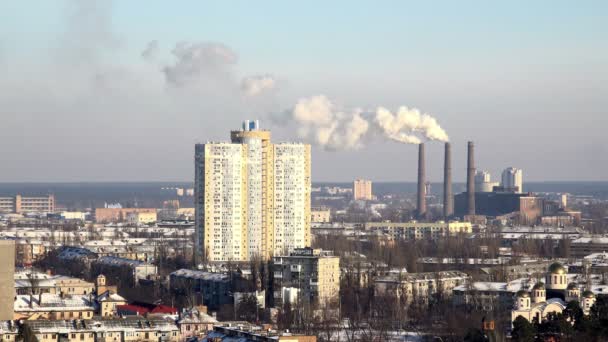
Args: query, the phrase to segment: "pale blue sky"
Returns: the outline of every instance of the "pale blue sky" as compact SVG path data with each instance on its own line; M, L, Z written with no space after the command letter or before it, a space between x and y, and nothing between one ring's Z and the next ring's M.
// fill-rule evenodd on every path
M523 167L526 180L608 180L607 108L608 104L608 2L604 1L270 1L96 1L3 1L0 5L0 70L5 76L0 86L0 111L4 125L0 146L0 159L6 161L0 181L109 180L189 180L192 176L193 142L228 138L227 130L236 127L244 117L265 115L259 106L247 113L247 104L236 105L227 97L198 93L158 101L158 89L146 89L159 81L160 69L174 62L170 53L178 42L216 42L226 45L239 56L232 72L234 78L269 73L279 80L280 87L270 109L286 108L302 97L323 94L346 106L413 106L433 114L454 142L456 177L463 177L465 140L475 140L478 146L478 168L491 170L495 179L502 168L509 166ZM357 151L326 152L314 149L313 180L348 180L359 176L380 180L415 180L415 147L377 141ZM440 180L441 145L435 144L429 147L431 178ZM104 75L112 94L84 90L91 75ZM141 52L152 39L159 42L160 57L151 65L142 62ZM273 126L277 139L295 139L293 131ZM46 175L31 169L40 159L46 162Z

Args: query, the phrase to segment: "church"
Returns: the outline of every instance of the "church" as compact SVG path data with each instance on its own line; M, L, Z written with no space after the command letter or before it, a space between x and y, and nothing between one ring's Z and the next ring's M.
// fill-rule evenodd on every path
M514 308L511 313L513 322L519 315L531 322L535 320L542 322L551 313L561 313L565 309L568 302L577 300L579 302L585 315L589 314L591 308L594 304L596 299L593 292L586 290L581 293L579 287L573 283L568 284L567 272L564 266L557 262L550 265L545 278L545 283L540 282L535 285L530 292L523 290L517 292Z

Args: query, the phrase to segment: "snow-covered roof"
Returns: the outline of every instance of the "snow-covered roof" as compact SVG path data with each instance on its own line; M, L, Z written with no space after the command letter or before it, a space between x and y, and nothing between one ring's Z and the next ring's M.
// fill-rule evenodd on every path
M28 312L65 311L67 310L78 311L95 310L95 304L88 295L65 295L44 293L39 295L17 295L14 304L14 312Z

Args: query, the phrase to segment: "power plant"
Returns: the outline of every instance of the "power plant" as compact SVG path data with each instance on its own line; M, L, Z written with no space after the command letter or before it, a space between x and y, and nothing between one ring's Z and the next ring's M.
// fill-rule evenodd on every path
M452 190L452 185L451 162L451 144L446 141L444 149L444 171L443 204L443 215L446 220L451 217L454 213L454 206Z
M446 142L444 146L443 193L443 218L446 220L454 216L454 198L452 186L452 166L451 143ZM425 186L426 182L425 151L425 146L423 142L418 145L418 168L417 191L417 210L416 215L418 219L429 219L429 214L427 207L426 196L427 194ZM467 164L466 199L466 215L476 215L475 194L475 177L474 150L474 143L469 140L467 154Z
M467 215L475 215L476 212L475 207L475 175L474 152L474 144L471 140L468 143L467 174L467 186L466 190L467 194Z
M419 219L424 219L426 216L426 202L425 179L426 178L425 171L425 147L424 143L419 143L418 165L418 172L417 195L417 215Z

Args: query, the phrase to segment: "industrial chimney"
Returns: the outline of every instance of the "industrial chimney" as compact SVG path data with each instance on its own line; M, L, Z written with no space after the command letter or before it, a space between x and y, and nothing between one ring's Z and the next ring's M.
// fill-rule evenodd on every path
M443 215L446 220L454 214L453 200L452 185L451 162L451 144L448 142L445 143L444 162L444 170L443 207Z
M467 174L467 215L476 215L475 204L475 186L474 177L475 173L474 154L474 144L471 140L468 143L468 151Z
M423 142L419 144L418 169L418 173L417 196L417 215L419 219L425 218L426 214L426 204L425 181L425 147Z

